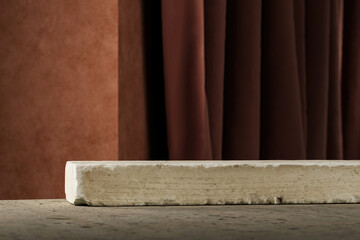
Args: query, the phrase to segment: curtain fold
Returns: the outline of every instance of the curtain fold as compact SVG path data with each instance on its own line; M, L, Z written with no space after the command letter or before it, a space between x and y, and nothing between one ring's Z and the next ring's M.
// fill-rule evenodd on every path
M301 100L301 92L299 82L298 73L294 16L294 6L293 1L283 0L275 0L271 1L263 1L262 38L262 46L261 89L261 153L260 157L263 159L304 159L306 156L305 152L303 122Z
M356 0L252 0L188 0L176 1L162 0L162 29L167 128L167 139L170 159L187 159L191 160L214 159L351 159L360 158L360 46L360 3Z
M260 155L260 81L261 55L261 0L248 1L246 0L227 0L226 47L224 83L224 114L223 151L222 153L223 159L258 159Z
M359 45L360 41L360 1L354 0L346 0L344 3L343 47L342 49L343 53L342 74L342 97L343 101L342 105L343 109L343 125L342 125L344 140L344 159L359 159L360 157L360 93L360 49Z
M328 113L329 70L329 42L330 5L330 1L326 0L315 1L307 0L305 12L306 18L306 63L307 91L307 158L312 159L322 159L326 158L327 121Z
M326 159L344 159L343 145L342 122L342 105L341 92L342 56L343 34L343 20L344 2L340 0L332 0L330 3L330 33L329 78L328 109L328 113L327 120L328 118L327 153Z
M203 1L185 0L181 1L162 1L162 15L164 70L167 125L169 156L170 159L212 159L210 135L208 111L205 89L204 24L204 8Z
M205 2L204 7L205 43L205 88L208 110L208 114L211 143L211 151L213 159L222 159L222 145L223 123L223 117L224 81L225 53L226 9L226 1L220 0L210 0Z

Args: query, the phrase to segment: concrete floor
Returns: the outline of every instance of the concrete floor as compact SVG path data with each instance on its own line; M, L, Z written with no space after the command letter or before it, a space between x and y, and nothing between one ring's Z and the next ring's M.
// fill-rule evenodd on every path
M0 239L87 239L237 239L333 239L360 239L360 205L349 204L321 205L271 205L195 206L182 207L178 206L168 207L86 207L74 206L63 200L28 200L12 201L2 200L0 204Z

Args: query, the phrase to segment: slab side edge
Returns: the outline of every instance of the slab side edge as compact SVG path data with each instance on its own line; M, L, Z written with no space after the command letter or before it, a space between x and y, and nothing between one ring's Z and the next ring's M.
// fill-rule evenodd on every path
M308 161L225 161L201 162L191 161L187 162L179 161L171 162L149 161L79 161L67 162L65 170L65 191L67 201L75 205L106 206L161 205L254 204L289 204L324 203L360 203L360 161L313 161Z
M66 163L65 172L65 190L66 200L71 203L75 205L87 205L86 199L82 196L81 191L81 178L79 175L79 168L78 164L69 161Z

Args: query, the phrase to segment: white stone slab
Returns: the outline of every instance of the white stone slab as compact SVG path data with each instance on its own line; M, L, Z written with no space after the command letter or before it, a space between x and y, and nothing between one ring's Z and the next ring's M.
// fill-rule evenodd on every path
M66 164L65 188L66 198L69 202L76 205L107 206L152 205L196 205L219 204L278 204L285 203L289 204L300 203L360 203L360 161L356 160L350 161L327 160L319 161L314 160L280 161L268 160L270 161L71 161Z

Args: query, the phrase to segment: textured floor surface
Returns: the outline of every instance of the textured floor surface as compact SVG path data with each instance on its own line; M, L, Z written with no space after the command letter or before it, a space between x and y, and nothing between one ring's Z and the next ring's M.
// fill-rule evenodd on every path
M262 205L192 206L182 207L178 206L166 207L98 207L74 206L62 200L28 200L12 201L6 200L0 201L0 239L105 239L239 239L353 239L360 239L360 204L310 205Z

